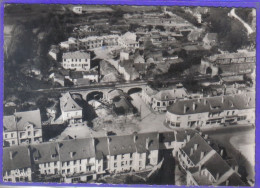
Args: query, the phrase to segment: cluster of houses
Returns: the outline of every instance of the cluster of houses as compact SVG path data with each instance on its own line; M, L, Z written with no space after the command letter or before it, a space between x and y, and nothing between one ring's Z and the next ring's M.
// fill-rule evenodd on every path
M166 114L165 121L170 127L193 128L209 127L223 125L230 125L235 124L242 121L249 123L254 124L255 118L255 92L246 92L241 94L207 97L194 99L180 100L175 103L167 108L167 112Z
M227 53L221 54L217 54L212 56L206 57L201 60L201 64L200 71L203 74L210 74L213 76L220 74L229 76L231 75L248 74L252 73L255 69L256 56L256 52L254 51L244 51L246 52Z
M178 161L181 166L186 172L186 176L187 186L198 186L202 185L207 186L245 186L246 184L241 180L241 176L238 172L238 164L233 161L223 159L223 150L220 150L219 153L211 146L211 141L209 140L207 135L203 135L196 133L192 136L188 135L183 146L179 150L177 157Z
M210 145L206 138L195 131L189 130L179 130L174 132L150 133L133 133L132 135L112 136L94 138L76 139L68 139L60 141L16 146L8 147L4 148L3 163L3 177L4 181L15 182L32 182L42 177L46 180L53 181L58 179L59 182L72 183L87 182L98 179L105 175L123 172L137 172L155 168L162 159L161 152L166 150L171 152L180 162L181 167L187 172L187 181L188 185L210 185L210 183L216 185L245 185L236 170L235 166L230 167L221 156L221 151L219 155ZM216 166L215 161L222 167Z

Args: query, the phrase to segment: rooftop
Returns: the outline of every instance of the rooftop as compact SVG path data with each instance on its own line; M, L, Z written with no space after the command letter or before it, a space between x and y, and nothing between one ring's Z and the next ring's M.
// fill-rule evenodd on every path
M90 58L90 54L86 52L77 51L75 52L69 52L63 53L62 58L65 59L88 59Z
M69 92L65 93L60 99L60 104L61 110L66 112L71 111L83 110L82 109L82 107L74 100Z

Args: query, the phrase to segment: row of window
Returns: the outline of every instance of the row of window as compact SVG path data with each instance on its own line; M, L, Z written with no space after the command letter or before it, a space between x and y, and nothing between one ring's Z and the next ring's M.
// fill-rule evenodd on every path
M75 62L73 61L77 62L81 62L81 60L83 61L84 59L75 59L71 59L71 62ZM65 63L67 59L63 59L63 60ZM85 59L85 62L86 61L89 59Z
M121 167L127 166L128 165L128 161L122 161L121 163ZM132 166L133 165L133 161L131 159L129 162L129 166ZM118 163L116 161L114 164L114 168L117 168ZM142 163L144 162L140 161L139 162L139 166L142 166Z

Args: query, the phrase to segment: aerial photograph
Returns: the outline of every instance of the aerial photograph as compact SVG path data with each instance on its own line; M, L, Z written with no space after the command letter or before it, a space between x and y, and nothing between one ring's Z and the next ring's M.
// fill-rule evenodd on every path
M53 183L74 184L137 184L141 185L232 186L255 186L255 153L256 33L256 8L181 6L79 5L65 4L10 4L4 3L4 77L3 114L2 118L3 130L2 182Z

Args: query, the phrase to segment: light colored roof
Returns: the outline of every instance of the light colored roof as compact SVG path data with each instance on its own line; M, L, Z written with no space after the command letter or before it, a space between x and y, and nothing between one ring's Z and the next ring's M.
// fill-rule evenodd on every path
M233 95L219 96L211 97L200 99L192 99L180 101L178 101L172 105L167 108L168 112L175 114L182 115L187 114L191 114L207 112L221 112L225 110L232 110L239 109L237 110L255 108L255 93L253 92L250 92L246 93ZM186 105L186 112L184 112L184 108ZM196 108L193 108L193 104L194 106ZM224 99L223 101L221 100Z
M71 111L73 111L82 110L82 106L81 108L72 97L70 93L68 92L64 94L60 99L60 104L61 110L66 112Z
M8 116L4 116L3 120L4 128L5 131L15 131L20 130L18 131L24 130L25 126L29 125L27 124L32 124L36 127L33 128L40 129L41 129L41 118L40 111L38 108L37 110L21 112L15 112L14 115Z
M84 139L65 140L60 142L59 141L60 151L60 159L62 162L75 160L84 159L88 159L94 157L95 157L95 150L93 140L92 138L86 138Z
M218 37L217 33L207 33L205 36L206 39L209 40L217 40L217 35Z
M218 54L208 57L208 59L212 61L216 61L218 59L227 59L231 58L229 59L244 57L254 57L256 56L256 52L254 51L250 51L252 52L246 52L230 53Z
M63 53L63 54L62 58L65 59L88 59L90 58L90 54L86 52L77 51L75 52L69 52Z

